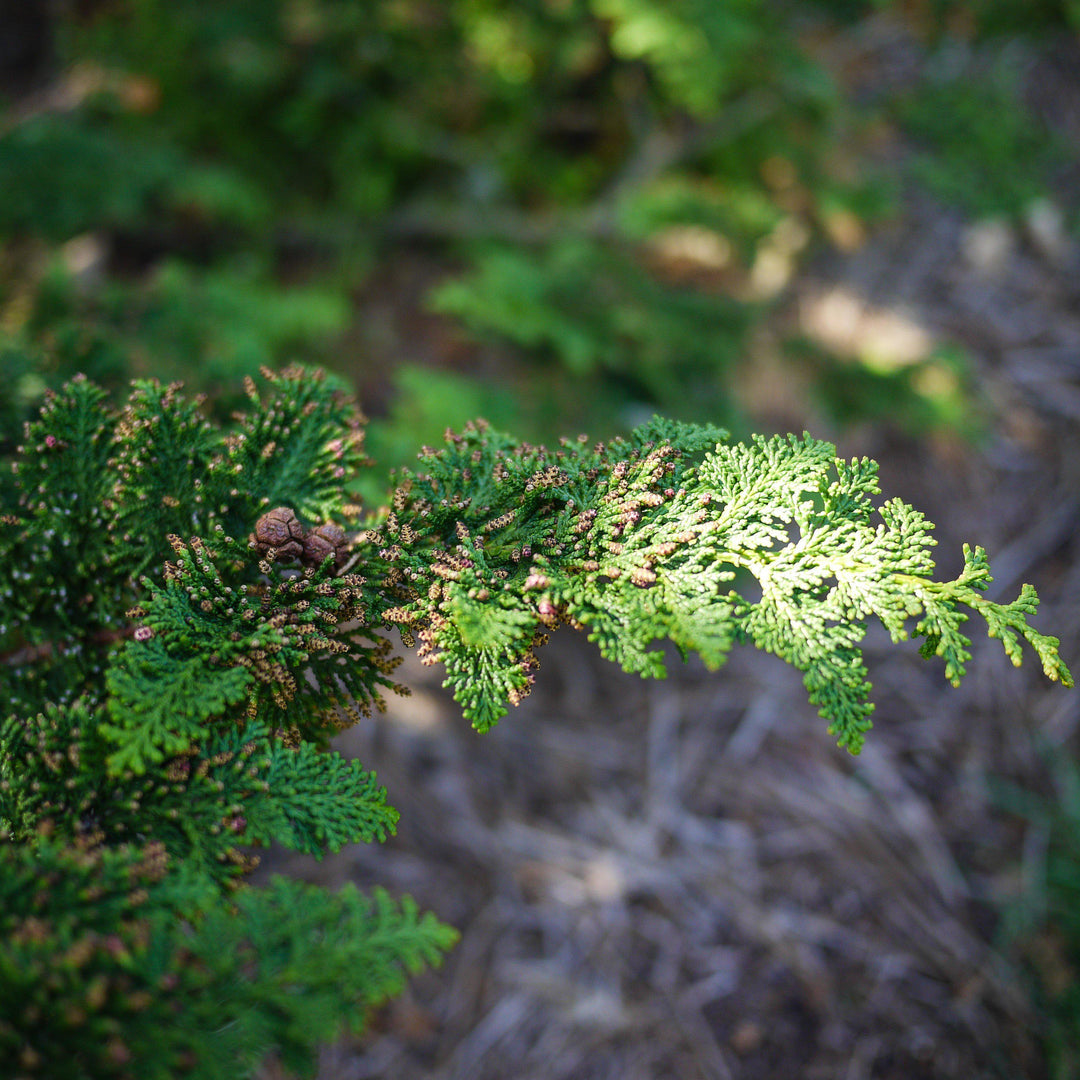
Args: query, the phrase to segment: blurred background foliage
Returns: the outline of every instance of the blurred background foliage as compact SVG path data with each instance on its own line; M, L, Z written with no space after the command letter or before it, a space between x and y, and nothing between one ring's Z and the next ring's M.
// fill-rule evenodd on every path
M5 108L0 126L0 326L9 377L0 389L4 415L19 414L43 387L79 369L113 386L136 374L180 379L214 396L256 367L300 358L344 370L376 414L372 441L396 460L420 417L438 430L497 397L499 418L537 438L583 427L605 435L657 410L743 429L749 408L735 390L757 329L781 298L799 262L824 246L856 246L868 225L893 213L899 184L920 182L973 215L1020 213L1040 192L1061 148L1027 116L1005 76L992 83L993 99L963 78L868 97L829 61L834 41L887 9L914 23L930 48L975 47L995 33L1060 28L1080 21L1075 2L882 3L853 0L383 0L361 4L348 0L66 0L13 13ZM810 375L814 399L835 423L881 414L916 432L971 416L961 353L954 348L890 371L795 340L782 343L783 361ZM427 333L388 328L365 304L408 258L424 267L409 316ZM859 152L886 124L902 124L927 151L888 175ZM409 364L439 368L432 382L393 372ZM948 372L948 379L917 378L919 365Z
M970 219L1028 219L1079 160L1028 108L1012 75L1017 48L1046 34L1080 33L1080 0L320 0L56 0L51 5L4 0L0 74L0 430L9 441L45 391L79 370L114 389L136 375L183 380L227 418L242 374L300 359L345 373L372 416L368 449L383 467L407 462L421 445L477 414L535 440L585 430L604 437L659 411L679 418L761 429L773 416L752 371L766 353L776 376L836 430L869 420L917 435L943 431L977 437L981 403L962 348L945 341L893 356L771 323L801 265L822 253L852 251L916 189ZM930 59L915 79L848 66L844 45L880 19L895 19ZM1077 841L1056 830L1054 856L1075 899ZM1075 1030L1075 979L1064 1000L1064 1030ZM363 496L380 502L385 482L372 478Z

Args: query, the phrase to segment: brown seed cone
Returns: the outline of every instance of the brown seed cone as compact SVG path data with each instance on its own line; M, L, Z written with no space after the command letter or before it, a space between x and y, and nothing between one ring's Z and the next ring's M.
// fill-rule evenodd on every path
M264 553L274 550L280 558L298 558L304 554L304 535L302 526L293 510L287 507L275 507L260 517L256 523L252 538L257 549Z
M330 555L334 555L336 564L340 566L345 562L347 545L346 534L340 526L332 523L325 523L309 531L304 538L303 547L303 556L305 561L318 567Z

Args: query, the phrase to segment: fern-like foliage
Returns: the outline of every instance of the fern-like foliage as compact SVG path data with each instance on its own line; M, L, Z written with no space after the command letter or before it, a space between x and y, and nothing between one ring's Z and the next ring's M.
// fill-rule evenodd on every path
M870 616L877 616L897 642L912 633L925 639L922 652L945 658L947 679L958 683L970 654L961 627L973 609L1019 664L1021 638L1036 649L1048 677L1072 684L1054 640L1027 624L1038 600L1028 585L1014 604L997 604L979 595L990 579L983 549L965 549L966 568L954 582L933 581L931 524L917 511L895 498L878 505L877 465L869 460L838 460L834 446L804 435L728 444L722 434L653 422L606 446L567 441L556 451L520 444L478 425L448 439L447 448L422 453L422 472L404 475L384 524L362 540L384 562L382 619L421 641L425 658L446 664L448 684L476 727L486 729L528 690L545 630L563 622L584 628L606 657L643 676L661 677L665 666L655 643L668 639L716 669L735 643L750 642L802 670L807 691L842 746L857 754L870 723L867 673L858 647Z
M314 744L286 745L258 722L203 736L204 740L165 760L159 768L109 774L114 745L100 716L82 698L69 707L47 706L43 714L24 720L12 717L0 723L0 817L11 840L32 844L36 835L111 845L126 843L141 835L155 837L176 865L197 866L221 885L231 884L254 865L242 846L275 842L316 857L355 841L381 841L394 832L399 815L386 801L386 792L358 762L320 751Z
M361 641L366 612L361 591L363 579L356 575L334 576L329 565L304 572L282 571L270 560L260 558L216 527L213 547L195 538L189 543L170 537L178 560L167 565L163 586L151 589L142 606L131 611L141 619L138 637L118 649L107 677L113 723L104 730L120 744L109 768L144 770L146 763L186 749L208 725L235 722L235 706L243 702L248 716L261 716L297 739L323 740L382 702L381 689L401 690L389 677L399 660L390 659L387 640Z
M245 889L229 901L205 886L205 879L183 863L171 871L158 844L81 849L42 839L38 844L4 849L0 889L0 1056L5 1076L40 1076L55 1080L137 1077L141 1080L229 1080L251 1074L271 1049L293 1073L312 1075L317 1048L340 1033L343 1013L351 1028L359 1031L369 1010L400 990L406 975L438 960L457 935L407 899L396 901L379 889L368 899L348 885L335 895L308 884L276 878L264 889Z
M102 676L100 643L110 635L118 608L125 605L127 579L113 552L103 543L108 515L105 505L109 486L110 430L102 390L84 379L75 379L58 395L49 396L39 420L27 427L15 463L18 516L8 515L0 531L0 639L21 646L28 663L18 663L22 655L0 669L0 693L10 709L34 709L43 700L71 700Z
M275 842L316 857L352 842L385 840L398 820L374 774L330 749L330 738L395 692L389 630L447 672L447 684L476 728L486 730L529 691L546 633L562 622L583 630L606 657L643 676L663 676L662 640L718 669L734 645L748 642L794 664L840 745L857 753L870 723L869 681L858 646L873 615L899 640L913 633L958 682L971 655L963 624L974 611L1018 664L1023 640L1036 650L1049 677L1072 683L1054 639L1028 625L1038 600L1027 585L1010 605L985 598L989 572L983 549L965 549L965 568L954 582L934 581L930 523L899 499L880 502L874 462L839 460L832 445L804 436L729 443L723 430L654 420L606 446L578 438L549 451L472 424L399 478L387 508L365 516L347 492L364 457L362 417L341 387L319 373L293 368L247 386L250 408L229 431L212 426L177 387L141 381L118 411L84 378L51 397L26 432L15 466L16 503L0 524L0 1075L78 1080L249 1076L270 1050L289 1068L310 1075L315 1048L401 986L405 974L438 959L455 935L409 901L278 881L258 891L245 885L259 846Z

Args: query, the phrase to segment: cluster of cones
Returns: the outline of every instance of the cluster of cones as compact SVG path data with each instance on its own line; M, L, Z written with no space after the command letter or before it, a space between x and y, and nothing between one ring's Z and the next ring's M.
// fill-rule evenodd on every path
M347 560L348 538L342 527L332 523L325 523L306 530L292 509L285 507L276 507L261 516L256 523L251 542L256 549L265 554L272 552L277 560L298 559L309 565L320 566L329 556L333 555L338 568Z

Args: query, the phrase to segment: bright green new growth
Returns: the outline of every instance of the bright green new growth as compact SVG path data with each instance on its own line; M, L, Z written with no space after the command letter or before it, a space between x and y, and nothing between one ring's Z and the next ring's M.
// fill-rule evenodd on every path
M933 582L931 523L897 498L875 507L877 463L839 460L828 442L789 436L728 445L723 432L655 420L605 447L565 442L557 452L521 445L478 426L448 438L448 449L422 453L423 474L405 476L383 525L362 537L389 566L384 594L401 600L381 616L420 638L425 655L445 663L456 698L477 729L486 730L529 688L542 631L563 621L585 628L604 656L643 676L663 677L663 655L649 646L669 638L685 656L697 651L712 670L720 666L732 644L750 642L802 670L809 695L841 745L857 754L870 725L867 675L858 646L873 614L898 642L913 632L925 639L922 655L944 657L947 678L958 684L970 655L961 604L982 615L1015 664L1020 662L1020 636L1035 648L1049 678L1072 681L1057 653L1058 642L1026 624L1038 601L1029 585L1009 606L979 596L991 579L983 550L965 548L965 569L954 582ZM749 574L757 581L761 598L752 600L745 586Z
M372 773L328 749L331 736L382 703L396 663L384 631L395 629L426 663L442 662L455 697L478 730L487 729L529 690L546 632L563 622L585 630L605 656L644 676L663 676L662 639L718 668L733 645L748 641L795 665L841 746L859 752L872 710L859 644L872 615L899 641L913 631L956 683L970 657L965 608L980 614L1017 664L1023 637L1038 652L1047 676L1072 685L1054 640L1027 625L1038 601L1028 585L1011 605L981 595L990 578L984 551L965 549L966 568L954 582L934 582L929 522L895 498L878 507L875 463L837 460L833 446L804 436L730 444L721 430L655 420L606 445L564 441L555 451L519 443L476 424L421 453L419 471L402 474L389 507L365 516L347 495L362 456L362 418L343 390L322 374L297 368L271 376L265 399L249 384L250 409L230 433L212 428L176 388L141 382L118 414L85 379L50 399L28 431L16 465L18 498L0 525L0 689L8 716L0 724L0 1072L27 1077L228 1077L248 1075L271 1049L293 1070L310 1071L318 1045L400 987L405 972L436 961L456 935L411 904L281 881L259 891L243 885L255 861L245 847L276 842L313 856L392 834L398 817Z

